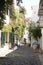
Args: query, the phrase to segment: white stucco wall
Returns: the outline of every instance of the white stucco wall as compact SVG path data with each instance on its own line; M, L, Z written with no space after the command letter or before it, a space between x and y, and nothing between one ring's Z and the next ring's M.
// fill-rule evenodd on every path
M42 51L43 49L43 27L42 29Z
M42 35L40 39L38 39L38 43L40 44L40 48L43 50L43 28L41 28L41 31Z
M41 28L42 37L41 37L39 41L40 45L40 47L43 51L43 28ZM39 18L40 26L43 27L43 16L39 16Z
M1 29L0 31L0 48L1 46Z

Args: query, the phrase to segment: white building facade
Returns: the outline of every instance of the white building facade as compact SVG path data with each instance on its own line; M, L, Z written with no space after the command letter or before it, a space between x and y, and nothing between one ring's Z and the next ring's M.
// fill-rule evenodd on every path
M39 18L38 16L38 12L39 6L38 5L34 6L36 5L32 6L32 21L37 22Z
M39 21L41 29L42 35L41 39L40 44L41 49L43 50L43 0L40 0L39 9L39 14L38 12L39 17Z

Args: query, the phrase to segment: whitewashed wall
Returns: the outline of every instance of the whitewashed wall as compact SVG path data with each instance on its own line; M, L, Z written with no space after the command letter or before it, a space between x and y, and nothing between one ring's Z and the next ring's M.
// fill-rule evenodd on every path
M0 48L1 46L1 29L0 31Z
M43 49L43 27L42 29L42 51Z

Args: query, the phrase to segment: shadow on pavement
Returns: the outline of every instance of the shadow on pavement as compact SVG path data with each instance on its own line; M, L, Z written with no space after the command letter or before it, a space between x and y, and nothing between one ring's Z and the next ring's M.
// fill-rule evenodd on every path
M34 53L32 48L25 46L21 46L23 47L18 47L18 49L17 50L12 52L7 55L5 56L7 57L4 57L0 58L0 65L41 65L40 59L39 58L38 53Z

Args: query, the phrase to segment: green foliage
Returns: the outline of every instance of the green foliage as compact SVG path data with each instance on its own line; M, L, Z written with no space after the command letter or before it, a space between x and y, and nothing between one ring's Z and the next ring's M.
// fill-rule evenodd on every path
M13 5L11 8L10 14L10 18L13 20L15 20L17 17L16 10Z
M10 32L12 28L11 29L11 25L7 25L5 24L2 29L2 31L6 32Z
M10 6L10 8L13 2L13 0L0 0L0 28L1 30L3 26L5 22L4 23L5 15L8 14L9 4ZM17 5L21 3L19 2L22 2L22 0L17 0ZM16 17L16 16L15 15L15 17Z
M0 21L0 30L3 28L4 22Z
M18 37L19 39L21 37L25 27L25 25L23 25L22 20L23 19L19 16L20 12L18 15L18 12L17 12L15 7L12 5L11 9L10 12L11 10L10 16L10 20L9 25L4 25L3 29L1 30L6 31L8 32L9 30L9 32L12 31L12 26L13 28L14 35L15 33ZM24 12L24 8L22 12L21 11L22 15L20 15L24 17L25 13Z
M20 13L24 14L25 16L26 11L24 7L22 6L20 6Z
M5 22L4 20L5 18L6 12L7 14L6 10L8 10L8 5L10 5L11 1L12 0L5 0L7 1L3 0L0 0L0 29L2 29Z
M34 37L36 39L40 38L41 36L41 30L39 26L35 27L30 27L29 30L30 35Z
M5 0L0 0L0 29L2 29L4 23L5 15Z
M19 7L20 3L22 3L22 0L17 0L17 4Z
M19 14L22 18L25 17L26 11L24 7L22 6L20 6L19 9Z
M16 22L16 20L19 21L21 21L21 18L19 16L18 12L17 12L15 7L12 5L10 14L10 18L11 20Z
M23 31L24 28L22 26L18 26L20 27L15 31L15 35L16 33L19 39L20 39L22 35Z
M12 9L10 17L10 22L9 26L10 24L12 28L13 26L14 32L18 37L19 38L20 38L23 32L24 28L24 26L22 22L22 18L18 15L21 13L18 14L14 6L12 6L12 8L10 9ZM23 13L21 14L24 14L20 16L22 16L25 14Z

